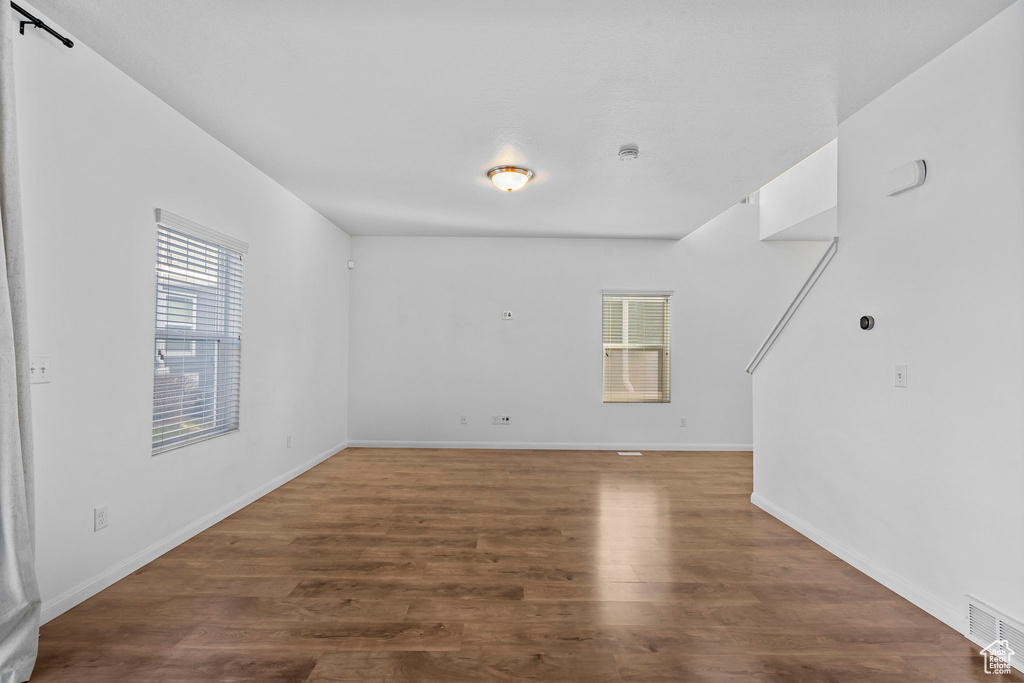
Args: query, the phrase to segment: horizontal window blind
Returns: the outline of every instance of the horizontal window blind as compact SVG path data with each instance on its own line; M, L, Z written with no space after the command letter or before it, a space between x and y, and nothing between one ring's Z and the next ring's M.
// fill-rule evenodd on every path
M163 220L158 224L152 449L155 454L238 429L240 373L243 264L241 250L218 243L208 230L198 234L173 220Z
M629 403L670 402L670 294L612 294L606 293L603 297L603 403Z

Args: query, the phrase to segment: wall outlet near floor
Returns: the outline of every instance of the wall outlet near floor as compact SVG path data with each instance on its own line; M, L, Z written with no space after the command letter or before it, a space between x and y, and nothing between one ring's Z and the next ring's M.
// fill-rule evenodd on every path
M902 388L908 388L908 366L904 364L897 364L895 367L895 387Z
M291 448L292 446L292 436L287 434L286 439L286 448Z
M51 379L51 366L49 357L35 357L30 359L30 384L50 383Z
M492 415L492 425L510 425L510 416L506 415Z
M679 425L682 429L683 428L687 427L687 418L685 417L680 417L680 421Z
M504 320L513 320L513 312L509 310L503 311L502 318Z
M107 506L94 508L94 531L98 531L107 527L108 523L108 510Z
M464 414L463 414L461 415L460 416L460 424L464 425L468 424L468 416Z

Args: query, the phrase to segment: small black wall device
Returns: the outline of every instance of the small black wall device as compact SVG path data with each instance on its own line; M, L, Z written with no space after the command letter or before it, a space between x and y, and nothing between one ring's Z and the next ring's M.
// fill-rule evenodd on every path
M862 316L860 319L860 326L862 330L871 330L874 326L875 322L873 316Z

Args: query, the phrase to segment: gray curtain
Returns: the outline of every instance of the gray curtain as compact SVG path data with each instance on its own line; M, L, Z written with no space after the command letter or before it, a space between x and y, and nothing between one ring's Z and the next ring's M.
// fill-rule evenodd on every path
M18 165L12 56L13 20L8 2L0 0L0 163L0 250L4 257L0 262L0 683L21 683L29 679L36 659L40 617L40 601L35 572L33 479L24 258Z

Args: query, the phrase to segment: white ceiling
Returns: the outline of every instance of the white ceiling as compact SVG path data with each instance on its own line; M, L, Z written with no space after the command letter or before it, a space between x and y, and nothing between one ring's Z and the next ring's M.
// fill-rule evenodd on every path
M686 235L836 136L838 122L1007 6L1012 0L464 0L403 1L281 0L33 0L44 13L352 235L480 235L679 238ZM491 187L484 174L492 166L509 163L528 166L537 175L524 190L506 195ZM624 142L640 145L639 160L618 162L617 151Z

